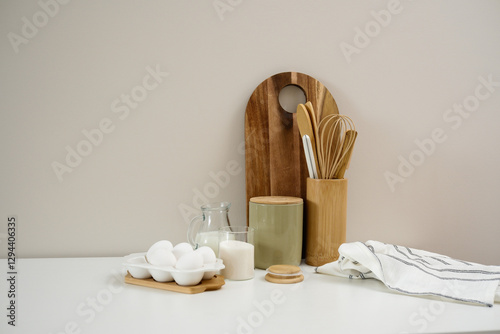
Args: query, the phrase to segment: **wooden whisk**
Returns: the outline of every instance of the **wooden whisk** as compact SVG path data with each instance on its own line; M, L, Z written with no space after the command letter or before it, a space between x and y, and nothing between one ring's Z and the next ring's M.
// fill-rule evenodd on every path
M327 179L334 179L343 178L345 171L348 166L352 150L357 134L354 123L348 116L335 114L331 114L322 118L318 125L318 136L317 140L319 167L321 171L322 178Z

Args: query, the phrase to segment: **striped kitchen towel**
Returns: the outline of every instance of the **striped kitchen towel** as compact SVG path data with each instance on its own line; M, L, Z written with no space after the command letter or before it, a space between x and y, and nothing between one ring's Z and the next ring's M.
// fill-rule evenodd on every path
M375 241L344 243L339 248L339 259L316 268L315 272L356 279L374 278L380 280L389 288L398 292L411 295L431 295L469 303L493 306L494 302L500 302L500 266L490 266L457 260L440 254Z

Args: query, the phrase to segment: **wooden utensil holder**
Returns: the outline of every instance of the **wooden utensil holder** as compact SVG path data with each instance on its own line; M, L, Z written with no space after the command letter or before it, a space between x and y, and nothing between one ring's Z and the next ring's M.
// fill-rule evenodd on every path
M341 244L345 242L346 236L347 187L348 185L347 179L315 179L307 178L306 206L307 214L307 231L306 254L306 264L314 266L319 266L337 260L339 256L338 249Z

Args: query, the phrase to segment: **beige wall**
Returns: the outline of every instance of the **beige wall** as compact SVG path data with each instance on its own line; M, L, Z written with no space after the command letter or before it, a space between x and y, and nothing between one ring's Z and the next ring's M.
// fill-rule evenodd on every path
M371 239L439 252L458 258L489 264L500 264L500 253L497 239L500 234L500 153L498 149L500 116L500 2L496 1L264 1L70 1L44 0L0 3L0 93L0 143L1 163L0 233L3 258L6 252L7 216L18 215L17 252L21 257L120 256L145 249L156 240L184 241L188 222L200 202L226 200L233 203L230 213L233 224L245 223L244 124L245 106L254 88L267 77L283 71L299 71L317 78L331 91L342 112L354 119L360 133L349 172L348 241ZM69 153L72 149L83 153L81 160ZM230 177L215 182L214 175Z

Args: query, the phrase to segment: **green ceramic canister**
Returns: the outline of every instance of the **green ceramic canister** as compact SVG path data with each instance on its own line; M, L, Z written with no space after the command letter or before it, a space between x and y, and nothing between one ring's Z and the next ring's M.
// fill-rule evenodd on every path
M303 225L303 198L280 196L262 196L260 197L252 197L249 202L249 226L254 228L255 264L255 268L266 269L272 265L281 264L300 265L302 255Z

